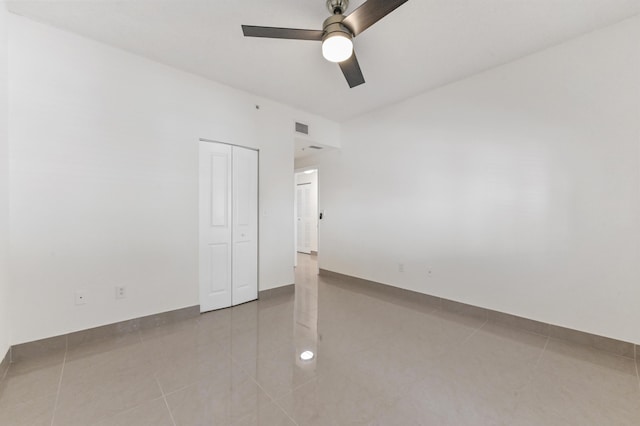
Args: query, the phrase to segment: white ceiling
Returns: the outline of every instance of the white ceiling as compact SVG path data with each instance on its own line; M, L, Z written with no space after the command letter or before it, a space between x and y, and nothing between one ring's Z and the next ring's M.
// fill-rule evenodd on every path
M243 38L240 24L319 29L328 15L324 0L123 0L42 1L18 0L6 2L10 11L72 31L190 72L336 120L341 121L540 50L581 34L640 13L640 0L411 0L355 39L355 46L366 81L364 85L349 89L337 65L324 61L319 42ZM364 0L352 0L348 12L353 11Z

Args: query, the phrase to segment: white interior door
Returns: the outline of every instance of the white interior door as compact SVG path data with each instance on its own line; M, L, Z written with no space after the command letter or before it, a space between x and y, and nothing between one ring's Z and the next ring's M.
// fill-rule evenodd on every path
M233 151L233 230L232 234L233 242L233 254L232 306L238 304L257 299L257 287L258 275L257 264L258 242L258 219L257 215L258 209L258 152L234 146Z
M258 155L256 151L224 144L207 142L200 142L199 165L199 195L200 199L199 224L200 233L199 266L200 305L201 312L223 308L257 299L258 275L258 191Z
M298 184L296 192L297 216L297 251L300 252L309 254L311 251L311 241L312 213L310 204L311 200L311 185L307 183L302 184Z
M199 196L200 200L199 213L199 270L200 304L201 312L213 310L231 306L232 298L231 290L232 276L232 146L214 143L200 142L199 163Z

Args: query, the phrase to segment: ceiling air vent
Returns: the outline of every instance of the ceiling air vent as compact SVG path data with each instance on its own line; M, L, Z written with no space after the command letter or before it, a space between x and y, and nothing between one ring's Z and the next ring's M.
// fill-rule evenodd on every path
M295 125L295 131L299 133L301 133L307 135L309 134L309 126L305 124L298 122L296 122Z
M312 149L320 150L324 148L323 147L312 145L310 145L309 148Z

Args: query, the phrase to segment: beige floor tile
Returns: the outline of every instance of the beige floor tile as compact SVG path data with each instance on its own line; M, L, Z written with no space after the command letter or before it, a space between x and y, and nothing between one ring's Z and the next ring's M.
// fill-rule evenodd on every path
M388 395L376 393L374 388L369 380L371 376L356 368L355 360L339 359L324 357L319 352L316 364L316 378L300 386L275 401L299 424L312 424L316 425L333 424L365 424L373 419L395 400Z
M230 343L230 355L235 361L241 364L253 361L260 357L263 357L274 352L281 348L260 335L258 328L255 329L239 331L232 336Z
M383 321L377 321L373 318L353 313L345 316L342 322L326 321L318 320L318 351L331 356L348 355L368 349L374 346L385 339L395 334L396 330L391 326Z
M128 347L138 345L141 341L139 331L135 330L120 335L108 334L101 334L97 333L93 334L81 335L70 339L66 356L66 360L69 361L97 354L101 354Z
M199 322L195 319L187 319L174 324L168 324L147 329L140 331L141 340L148 351L156 356L160 356L171 355L181 351L212 343L208 332L204 331L204 327L199 327Z
M160 398L143 404L115 416L105 419L95 426L173 426L173 422L166 404L164 398Z
M96 422L128 410L148 401L158 398L162 395L155 379L151 376L131 372L125 376L104 383L100 386L92 386L88 389L83 387L78 388L62 386L55 414L55 425L66 426L87 424L87 419L91 419Z
M196 331L200 336L202 342L206 343L223 342L227 342L231 335L231 309L223 309L221 310L208 312L203 314L197 318Z
M49 368L61 368L65 358L65 351L59 351L57 350L51 353L45 353L26 358L21 358L10 364L10 366L7 375L18 375L35 371L45 371Z
M54 395L47 395L47 396L14 403L6 403L0 399L0 425L7 426L50 426L51 424L56 396Z
M172 414L177 424L181 426L219 424L231 424L260 411L263 406L273 403L253 380L236 365L228 369L222 370L217 374L206 378L194 384L166 396Z
M294 348L285 348L241 364L242 369L253 378L271 398L276 399L285 394L314 379L316 375L312 363L306 363L300 359Z
M460 380L451 379L448 375L435 372L433 374L411 386L406 394L393 408L397 410L403 407L413 413L411 417L415 419L420 419L424 413L428 418L440 419L444 424L469 425L508 425L512 418L517 396L501 389L489 389L485 391L464 385Z
M350 379L347 373L339 376L320 377L299 387L276 401L299 425L328 425L367 424L377 417L390 403L379 397L373 396L364 385Z
M55 425L66 426L86 424L87 419L91 419L95 422L115 415L161 396L161 392L153 373L153 369L148 353L141 344L104 353L88 356L66 363L64 369L55 416Z
M231 364L231 360L228 349L215 344L200 346L193 348L187 348L182 351L166 355L155 357L152 361L155 376L158 380L164 393L169 393L187 386L201 380L206 377L216 374L218 371L230 368Z
M5 378L0 383L0 403L13 404L57 394L62 370L62 363L58 365L47 367L42 367L38 369L28 369L28 371L22 371L16 372L11 365Z
M343 359L340 362L350 365L349 372L350 376L362 383L374 396L382 395L394 399L404 393L409 386L426 377L434 369L433 358L430 352L431 348L423 342L419 341L415 342L410 349L396 344L392 339L391 344L381 345L355 354L354 359L348 360Z
M62 384L63 391L71 386L76 387L84 386L88 388L97 387L102 383L120 379L132 372L147 374L153 374L153 369L150 361L154 356L142 343L137 343L109 351L79 357L65 362Z
M629 359L569 343L551 340L540 360L530 385L524 389L516 407L515 418L520 424L587 424L592 425L605 424L628 425L640 424L640 391L637 385L637 377L634 362Z
M15 373L17 372L22 373L40 369L46 367L52 367L61 365L65 357L67 345L67 336L59 336L41 340L24 345L18 345L12 349L12 360L11 369Z
M459 420L455 418L447 413L443 415L433 412L428 408L428 404L424 404L425 400L418 398L404 398L384 411L369 423L372 425L378 426L401 425L430 426L456 426L460 425Z
M274 403L270 403L258 407L255 413L252 413L245 417L233 423L234 426L295 426L295 424L283 410Z
M510 399L526 387L535 373L535 368L547 341L546 337L528 333L498 324L486 324L466 341L463 346L448 357L447 361L452 368L448 373L448 377L459 382L461 386L471 389L479 396L489 399L496 394L504 394Z

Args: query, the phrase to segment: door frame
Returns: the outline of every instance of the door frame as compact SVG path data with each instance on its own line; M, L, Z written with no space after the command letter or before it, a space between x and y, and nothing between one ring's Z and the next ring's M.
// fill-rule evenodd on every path
M196 145L196 160L198 164L197 171L198 176L196 185L198 196L198 206L197 211L198 216L197 220L198 226L197 247L198 257L198 270L199 272L200 253L200 222L199 218L200 210L200 197L199 158L200 144L201 142L210 143L215 143L251 150L257 152L257 183L257 226L256 236L257 242L257 257L256 261L257 275L257 301L260 297L260 245L260 237L261 233L260 222L261 200L260 193L260 149L250 146L220 141L215 139L203 138L198 138ZM199 306L201 306L200 295L200 282L199 273L198 274L197 286L199 297Z

